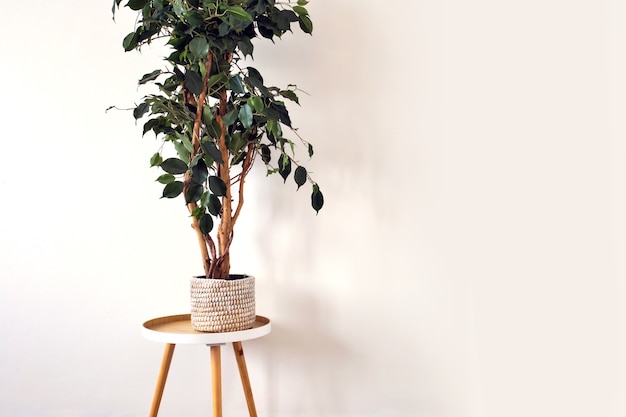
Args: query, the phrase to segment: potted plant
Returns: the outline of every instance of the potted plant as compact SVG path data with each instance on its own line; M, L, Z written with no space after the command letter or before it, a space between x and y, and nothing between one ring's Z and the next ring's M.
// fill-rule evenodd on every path
M309 157L313 156L313 146L300 137L293 127L285 101L299 102L295 84L282 88L266 85L260 72L245 60L253 55L255 42L262 37L273 42L296 26L311 35L313 27L306 6L307 0L294 2L270 0L129 0L124 6L138 13L136 28L122 40L125 51L139 50L152 42L164 43L172 49L163 66L142 76L139 85L151 85L155 92L145 95L132 111L136 120L147 118L143 125L143 134L153 132L160 141L160 148L150 159L150 165L163 171L157 180L164 185L162 198L183 198L199 245L204 275L191 279L192 323L195 329L203 331L233 331L251 327L254 322L254 277L230 273L230 252L234 229L244 204L245 182L254 163L259 159L266 165L268 175L277 173L286 181L292 175L298 189L308 181L312 187L311 204L316 213L322 208L324 200L319 187L295 157L296 142L305 147ZM113 17L120 6L121 0L113 0ZM289 129L296 141L283 133Z

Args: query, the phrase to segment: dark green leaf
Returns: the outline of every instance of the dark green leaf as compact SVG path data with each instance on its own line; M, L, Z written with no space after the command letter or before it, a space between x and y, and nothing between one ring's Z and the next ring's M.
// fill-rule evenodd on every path
M290 90L283 90L279 92L282 96L299 104L299 100L298 97L294 91Z
M262 85L264 82L263 78L262 76L258 70L257 70L253 67L247 67L248 75L249 78L252 78L258 80Z
M191 12L187 14L187 19L189 23L192 28L196 28L200 27L203 23L203 19L202 15L196 12Z
M261 157L263 161L266 165L270 163L271 159L271 151L267 145L262 145L261 148Z
M143 102L137 106L133 111L133 115L136 120L141 118L149 109L149 107L148 103L144 102Z
M298 166L295 171L294 174L294 179L298 187L298 189L307 182L307 171L304 167L300 166Z
M138 36L139 36L137 32L133 32L129 34L123 39L123 46L125 51L129 51L134 49L137 46L138 42Z
M220 178L216 176L210 176L209 179L209 188L214 195L219 196L225 196L226 194L226 185L224 181Z
M222 117L222 121L226 126L230 126L235 123L237 119L238 113L235 108Z
M220 24L218 28L218 36L221 38L226 37L229 33L231 29L231 27L228 23L224 22Z
M202 141L209 140L214 141L214 142L218 141L221 136L222 130L221 132L221 127L217 120L215 119L210 123L206 123L206 128L207 136L203 137Z
M141 10L148 2L148 0L129 0L126 6L133 10Z
M312 157L314 153L314 151L313 147L309 142L308 147L308 153L309 157Z
M193 183L191 184L190 184L185 194L185 197L186 203L193 203L199 200L201 197L204 191L203 186L200 184Z
M139 84L141 85L153 80L157 78L158 76L162 74L162 71L159 69L156 70L150 73L146 74L139 80Z
M239 49L242 53L244 57L253 55L254 47L251 41L247 38L244 38L239 41L237 45Z
M241 79L238 74L229 79L229 86L231 90L235 93L240 94L244 94L245 90Z
M187 171L188 167L187 163L179 159L175 158L169 158L165 160L160 164L162 169L168 173L175 175L183 174Z
M285 182L291 172L291 160L286 154L282 153L279 159L278 163L278 167L279 173Z
M189 45L189 51L197 58L205 58L209 51L209 44L205 38L201 36L193 38Z
M155 180L162 184L168 184L174 181L175 181L175 177L173 175L169 174L164 174L160 176Z
M277 112L279 117L280 122L281 122L287 126L291 127L291 121L287 110L285 106L284 105L277 102L274 102L270 104L271 109Z
M203 83L202 76L198 73L194 71L190 70L185 73L185 85L193 94L198 95L202 92L203 88Z
M253 117L252 110L248 104L245 104L240 108L238 117L244 127L244 128L249 129L251 128L253 121Z
M192 174L192 181L197 184L203 184L207 180L208 176L208 171L207 167L205 163L202 159L199 159L196 164L191 170Z
M217 216L219 215L222 209L222 205L220 199L216 195L212 194L210 194L207 208L212 215Z
M322 193L319 189L319 188L316 183L313 187L313 191L311 195L311 204L316 213L323 207L324 203L324 198Z
M199 223L200 230L203 235L207 235L208 234L212 231L214 224L213 220L211 215L205 214L200 218Z
M273 97L273 96L269 89L263 85L263 84L259 79L250 77L246 77L246 81L250 86L254 87L259 90L262 95L266 97Z
M202 143L202 147L205 153L212 157L217 163L222 164L224 163L221 153L217 147L214 143L210 141L207 141Z
M286 31L290 29L290 24L289 15L282 13L276 13L278 14L274 14L272 18L275 23L278 30L282 31Z
M168 183L164 188L162 198L174 198L181 194L185 185L182 182L178 181L173 181L175 182Z

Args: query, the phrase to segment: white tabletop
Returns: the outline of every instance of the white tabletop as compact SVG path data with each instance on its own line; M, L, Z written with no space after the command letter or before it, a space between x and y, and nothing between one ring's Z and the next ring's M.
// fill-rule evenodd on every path
M165 343L176 344L219 344L237 342L261 337L270 333L271 329L271 324L269 319L265 317L257 315L253 327L250 329L239 331L217 333L199 332L192 329L190 314L184 314L157 318L144 322L142 329L142 336L149 340Z

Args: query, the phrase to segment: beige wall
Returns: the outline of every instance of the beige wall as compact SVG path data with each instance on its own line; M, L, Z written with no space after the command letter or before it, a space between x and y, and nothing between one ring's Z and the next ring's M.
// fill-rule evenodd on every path
M260 417L487 417L620 416L626 414L625 343L626 155L624 114L626 109L626 10L622 1L402 1L314 0L309 7L315 22L314 37L300 35L284 40L278 48L258 47L256 64L269 80L293 82L310 93L291 114L302 135L317 145L311 166L328 202L318 217L308 207L308 195L258 171L236 241L234 267L258 276L259 311L274 320L273 334L246 347ZM187 277L199 271L194 241L179 203L158 201L160 191L147 162L156 144L150 136L141 140L129 114L103 111L111 104L126 106L139 98L134 79L158 66L158 56L123 54L120 41L133 24L130 15L111 23L108 2L33 1L4 6L0 107L3 114L0 228L0 416L127 417L147 414L162 347L139 337L140 322L154 316L187 311ZM177 349L162 406L162 416L203 416L210 412L208 349L194 345ZM245 412L231 353L224 353L224 415Z

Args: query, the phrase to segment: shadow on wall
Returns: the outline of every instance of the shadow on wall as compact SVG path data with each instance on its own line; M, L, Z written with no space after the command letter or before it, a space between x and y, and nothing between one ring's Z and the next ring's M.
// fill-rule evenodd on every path
M325 196L326 204L316 217L309 204L310 187L304 186L298 193L291 177L284 186L279 176L264 178L264 167L258 166L248 180L256 183L248 188L253 194L245 216L254 216L253 237L262 266L259 278L272 288L274 303L272 315L273 329L269 340L267 385L270 411L293 415L339 415L355 408L354 400L361 399L366 403L375 403L370 393L361 394L375 383L379 366L370 363L358 341L366 339L367 329L360 328L358 313L349 309L369 302L368 296L375 293L376 277L381 273L395 273L382 260L394 258L388 239L396 227L407 227L401 220L406 214L388 199L388 188L395 184L394 162L403 144L391 137L390 120L382 120L381 94L392 94L373 84L379 65L387 59L383 42L367 25L373 17L339 2L329 2L312 10L318 29L312 38L300 37L277 48L283 67L256 58L259 69L271 79L292 80L313 95L302 97L302 108L289 106L291 117L300 134L314 145L316 153L310 162L301 154L303 165L312 171ZM354 46L362 44L377 53L366 54ZM350 314L335 321L333 314ZM363 260L364 254L378 256Z
M349 384L349 375L355 367L349 349L329 334L321 305L314 296L301 292L283 296L285 313L279 319L273 322L272 333L270 338L271 348L267 350L266 364L269 363L266 383L269 388L268 401L269 410L273 412L292 412L307 415L312 412L316 415L329 415L340 410L345 410L348 405L341 391L337 389L337 383L344 379ZM341 369L337 369L337 364L341 364Z

